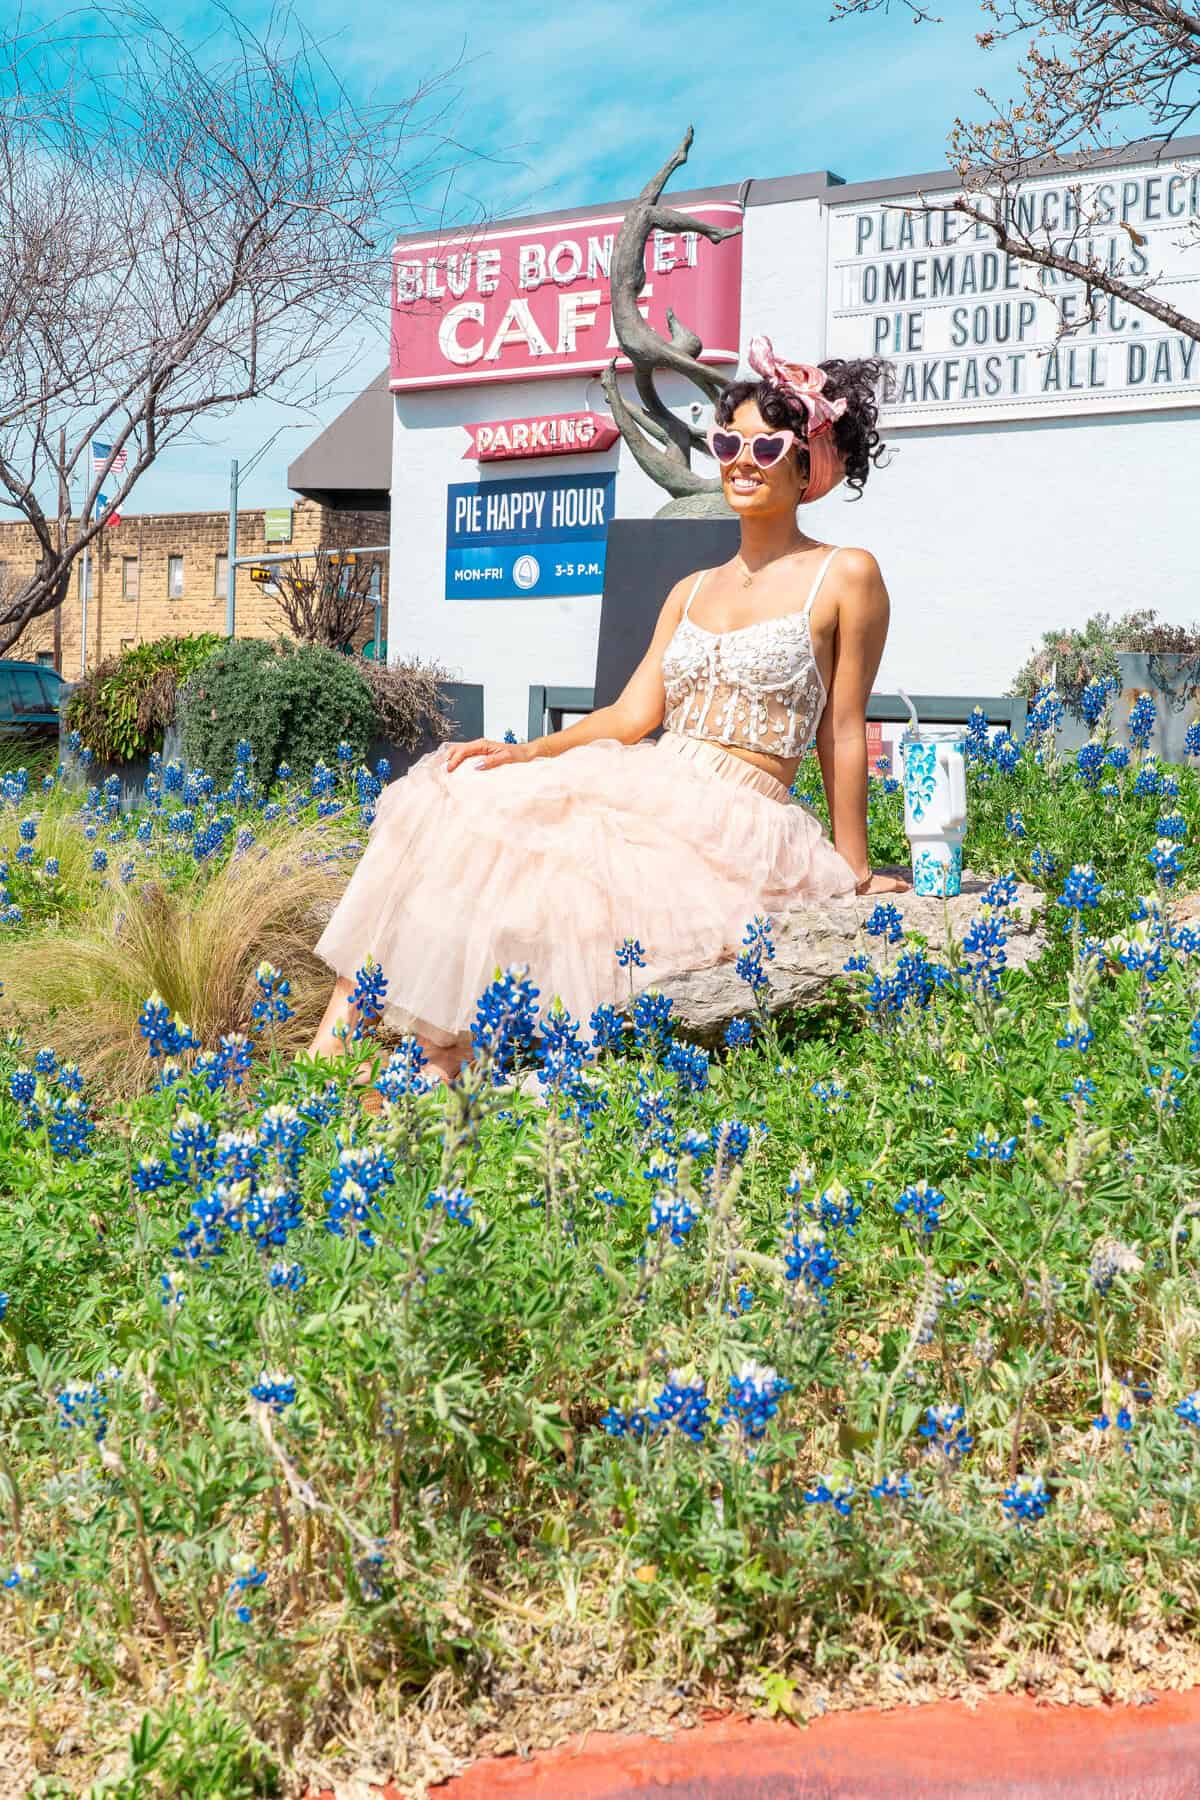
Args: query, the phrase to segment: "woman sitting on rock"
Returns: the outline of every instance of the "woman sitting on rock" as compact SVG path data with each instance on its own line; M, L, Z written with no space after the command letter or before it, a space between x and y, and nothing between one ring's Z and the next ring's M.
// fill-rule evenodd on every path
M568 728L520 745L481 739L436 750L383 792L362 861L315 949L339 977L311 1049L333 1055L350 1014L354 974L373 956L388 980L384 1025L420 1039L433 1072L450 1079L468 1054L476 1000L500 966L528 965L545 1007L558 998L578 1020L628 992L614 952L628 938L645 947L647 985L735 952L749 920L809 900L894 891L904 883L872 873L867 859L865 709L888 630L888 597L873 555L816 542L799 528L795 510L845 482L860 493L879 452L876 390L884 367L877 361L831 361L819 367L783 362L757 337L748 357L759 379L733 383L721 396L709 440L742 541L734 560L677 583L664 603L649 649L618 700ZM799 763L815 740L829 804L834 842L789 793Z

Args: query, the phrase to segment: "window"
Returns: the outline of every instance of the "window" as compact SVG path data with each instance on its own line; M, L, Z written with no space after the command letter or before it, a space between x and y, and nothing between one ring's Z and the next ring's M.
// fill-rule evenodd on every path
M40 650L36 652L36 660L39 665L45 666L54 667L54 654L53 650Z
M214 597L221 598L228 598L228 554L218 554L215 558L214 587Z
M137 557L122 557L122 596L127 600L137 600L139 591L139 562Z
M184 560L182 556L168 556L167 565L167 597L171 599L178 599L183 597L183 584Z
M54 703L49 700L40 675L36 667L18 666L5 670L6 702L10 717L17 719L39 716L54 710Z

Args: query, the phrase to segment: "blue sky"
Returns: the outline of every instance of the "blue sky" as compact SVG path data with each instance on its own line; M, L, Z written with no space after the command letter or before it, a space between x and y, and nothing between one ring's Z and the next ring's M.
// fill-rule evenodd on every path
M296 10L356 96L386 98L409 92L417 79L459 66L444 88L453 132L465 147L450 174L419 197L431 216L496 216L621 199L638 189L692 123L697 136L689 163L674 185L690 187L827 168L850 181L923 172L944 164L947 132L956 112L973 113L975 87L1011 88L1012 55L981 52L974 39L982 21L977 0L943 0L941 25L915 26L898 0L887 14L830 23L828 0L668 0L485 0L347 7L344 0L296 0ZM386 361L385 297L381 292L378 336L348 338L341 360L350 363L319 403L301 412L259 403L207 424L194 443L168 451L138 487L130 511L195 510L227 504L229 456L248 460L279 427L286 427L243 486L242 505L287 504L287 463ZM163 0L154 10L189 38L211 41L221 15L210 4ZM262 0L243 0L236 13L251 26L268 15ZM0 0L0 15L15 18L14 0ZM61 11L54 5L35 9L43 19ZM396 220L398 230L424 221Z

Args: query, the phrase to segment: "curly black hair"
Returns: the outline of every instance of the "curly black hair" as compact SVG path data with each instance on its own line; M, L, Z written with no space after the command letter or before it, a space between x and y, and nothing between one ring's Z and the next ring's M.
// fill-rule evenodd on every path
M880 358L848 359L833 358L819 365L827 376L824 392L829 399L846 398L848 408L833 426L837 447L845 465L845 482L860 497L872 464L878 464L885 450L877 428L880 401L891 392L892 364ZM800 403L791 401L785 391L762 379L735 381L724 389L716 405L716 423L728 426L738 406L753 399L766 425L791 429L803 440L807 430L808 414ZM797 445L796 455L808 458L802 443Z

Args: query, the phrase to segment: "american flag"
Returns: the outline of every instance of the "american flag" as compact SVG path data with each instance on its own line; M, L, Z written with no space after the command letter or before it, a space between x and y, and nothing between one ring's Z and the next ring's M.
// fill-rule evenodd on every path
M91 444L91 452L93 473L104 466L112 454L112 445L94 439ZM120 474L125 471L127 460L126 450L122 447L113 457L110 469L110 474Z

